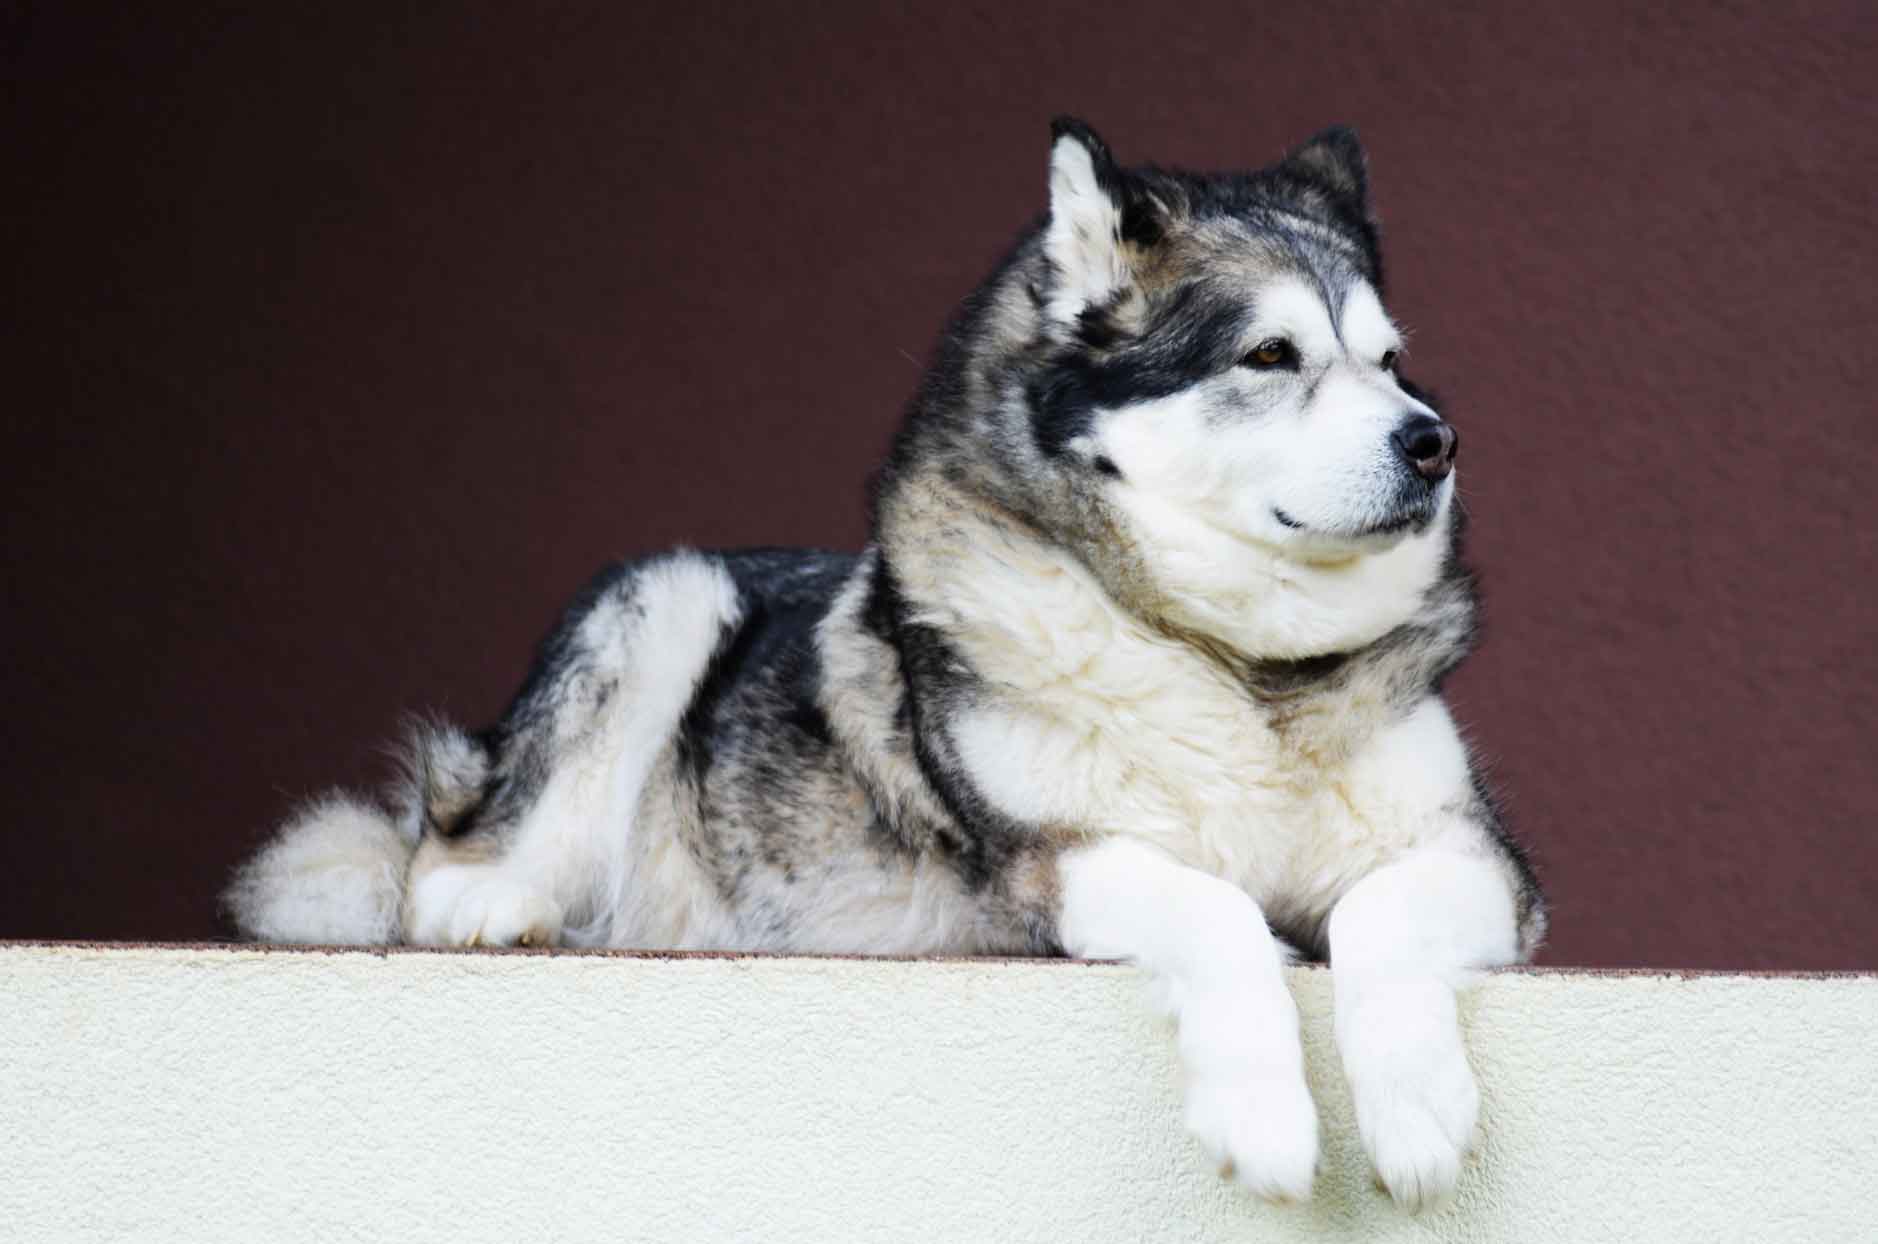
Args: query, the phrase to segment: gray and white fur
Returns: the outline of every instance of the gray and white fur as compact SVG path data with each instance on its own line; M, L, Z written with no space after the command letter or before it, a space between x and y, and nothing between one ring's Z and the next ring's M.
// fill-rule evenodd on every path
M1398 370L1402 336L1386 314L1364 154L1349 130L1327 130L1264 171L1217 176L1120 166L1086 125L1054 125L1047 212L963 305L944 335L874 488L872 538L863 552L679 552L611 566L586 587L545 642L515 702L492 728L419 727L388 805L336 794L308 806L238 872L226 902L245 935L269 941L1114 956L1133 960L1163 981L1187 1076L1188 1125L1211 1156L1261 1196L1308 1197L1319 1148L1293 1007L1280 970L1290 950L1334 963L1338 1035L1363 1140L1385 1187L1411 1208L1442 1200L1455 1185L1479 1109L1457 1025L1454 988L1468 970L1529 958L1546 922L1527 857L1506 833L1438 692L1473 640L1474 591L1459 554L1453 431Z

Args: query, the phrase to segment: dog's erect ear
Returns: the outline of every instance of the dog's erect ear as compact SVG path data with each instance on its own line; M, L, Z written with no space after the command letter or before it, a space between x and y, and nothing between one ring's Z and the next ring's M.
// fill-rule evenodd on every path
M1103 304L1131 280L1129 245L1149 245L1161 235L1152 200L1116 165L1106 144L1088 125L1074 118L1059 117L1052 124L1053 142L1050 161L1050 212L1043 245L1053 271L1046 304L1050 315L1061 322L1071 322L1086 308Z
M1279 165L1280 169L1324 192L1343 210L1364 221L1371 220L1366 154L1355 131L1347 126L1333 126L1315 135L1291 151Z

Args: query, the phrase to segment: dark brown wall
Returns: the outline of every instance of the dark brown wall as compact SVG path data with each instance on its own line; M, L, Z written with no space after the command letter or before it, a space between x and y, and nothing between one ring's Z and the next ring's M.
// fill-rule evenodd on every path
M447 14L201 16L82 20L67 5L6 6L5 372L4 828L0 833L0 935L178 939L213 933L213 896L228 865L297 795L379 773L375 744L413 707L487 720L518 678L534 638L585 573L609 557L678 542L859 544L862 488L942 318L1043 200L1047 118L1071 110L1097 123L1123 157L1207 166L1260 164L1326 122L1355 122L1369 145L1388 237L1394 312L1414 328L1414 371L1443 390L1468 442L1463 483L1489 592L1489 640L1453 690L1557 896L1551 963L1878 968L1874 444L1878 21L1858 2L1750 16L1707 5L1641 16L1626 5L1436 14L1434 6L942 5L889 16L871 5L484 7Z

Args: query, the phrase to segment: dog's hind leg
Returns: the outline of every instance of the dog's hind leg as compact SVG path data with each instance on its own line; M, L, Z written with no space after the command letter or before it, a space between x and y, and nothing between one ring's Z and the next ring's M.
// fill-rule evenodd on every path
M437 808L411 867L403 920L407 941L433 945L541 945L603 942L630 895L625 894L632 839L649 783L723 637L737 625L741 612L735 585L720 564L697 554L678 554L617 573L590 588L541 651L535 671L500 726L485 737L489 768L480 785L467 792L443 782L425 794L426 804Z

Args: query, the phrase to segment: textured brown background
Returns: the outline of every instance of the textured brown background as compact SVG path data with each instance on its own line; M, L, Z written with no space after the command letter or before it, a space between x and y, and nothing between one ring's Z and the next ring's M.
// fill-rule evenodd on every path
M1077 111L1128 159L1254 166L1326 122L1354 122L1369 144L1388 240L1394 312L1415 330L1413 372L1442 390L1468 441L1462 476L1489 591L1489 640L1453 691L1556 895L1552 964L1878 968L1874 444L1878 21L1869 3L1631 15L1630 5L1434 14L1433 6L988 4L729 7L695 4L401 13L180 16L180 5L99 21L54 3L1 8L7 127L3 489L5 549L0 936L208 936L224 869L297 795L380 772L375 747L406 709L433 707L479 723L498 710L555 609L603 559L672 542L859 544L864 483L941 321L1042 201L1049 115Z

